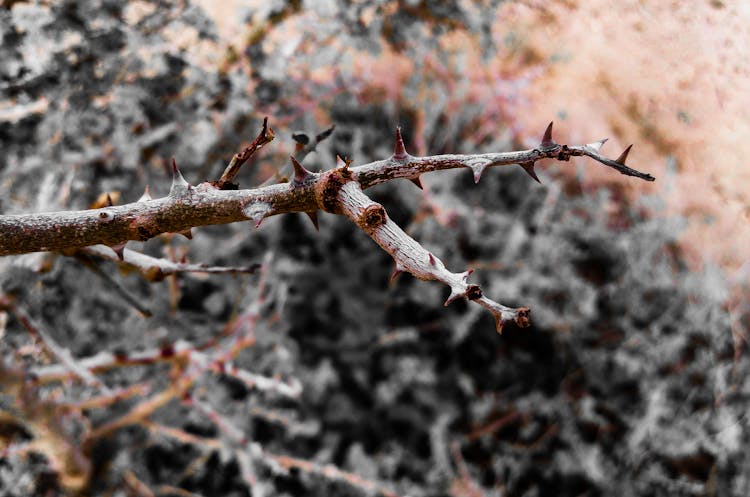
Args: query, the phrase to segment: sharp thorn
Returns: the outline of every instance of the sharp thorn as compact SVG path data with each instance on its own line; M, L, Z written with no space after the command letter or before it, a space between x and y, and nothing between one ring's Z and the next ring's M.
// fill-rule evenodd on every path
M338 154L336 157L336 168L343 168L347 167L347 161L339 156Z
M460 298L466 296L462 293L457 292L451 288L451 292L449 296L444 303L445 308L446 307Z
M113 206L114 205L111 197L109 192L107 192L106 197L106 206L109 207Z
M602 140L592 143L585 145L589 148L592 149L597 153L599 153L602 147L608 140L607 138L602 139Z
M487 166L485 165L475 165L471 166L468 166L472 169L474 182L477 185L480 180L483 173Z
M625 165L626 160L631 149L633 145L631 145L633 144L629 145L615 161L616 162L622 165Z
M309 218L312 222L317 232L318 230L319 232L319 225L317 211L312 211L314 212L305 212L305 213Z
M429 261L430 265L434 266L436 265L436 261L434 255L431 253L429 253Z
M542 139L541 146L543 148L548 148L556 145L552 138L552 132L553 122L550 122L548 126L545 131L544 135Z
M469 278L472 273L473 275L474 269L471 269L471 268L466 271L462 273L461 274L462 281L465 283L467 283Z
M534 163L522 163L524 164L520 164L520 165L527 174L533 179L537 182L541 184L541 182L538 177L534 169L535 165Z
M392 282L396 280L400 274L404 272L404 268L397 262L392 272L390 277L390 281Z
M126 243L122 243L120 244L114 245L110 247L115 253L120 261L124 261L124 250Z
M402 136L400 126L396 128L395 142L394 146L393 159L397 161L402 161L406 160L408 156Z
M419 176L418 176L414 178L410 178L410 181L414 184L419 188L423 190L424 189Z
M172 174L173 174L171 187L170 194L172 194L178 190L186 190L190 189L190 184L185 180L180 171L178 167L174 158L172 158Z
M192 240L193 236L190 228L187 229L176 233L183 236L189 240Z
M152 200L152 199L148 185L147 185L142 196L138 199L138 202L142 202Z
M306 169L293 157L295 156L290 156L293 165L294 171L294 183L300 183L307 179L312 173Z

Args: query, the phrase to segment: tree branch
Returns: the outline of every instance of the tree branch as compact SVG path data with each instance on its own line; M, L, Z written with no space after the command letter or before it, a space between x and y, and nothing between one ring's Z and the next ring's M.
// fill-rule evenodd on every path
M469 168L476 183L488 167L518 164L535 180L539 181L534 170L535 163L543 158L567 162L571 157L586 156L623 174L654 182L654 177L625 166L630 146L614 161L599 154L604 141L575 146L557 144L552 138L552 123L547 127L539 147L521 151L467 155L445 155L414 157L407 153L399 129L396 133L394 152L389 158L355 167L340 162L337 168L319 173L309 172L292 156L294 177L288 182L244 190L222 190L216 186L226 186L236 173L238 165L274 136L264 120L263 128L248 152L237 155L217 183L205 182L195 187L187 183L173 162L173 183L168 196L158 199L143 198L131 204L79 211L0 216L0 256L38 251L68 251L96 244L109 245L122 254L122 245L129 240L146 240L164 232L184 232L192 227L251 220L257 229L266 217L289 212L305 212L315 221L318 210L344 215L356 223L395 259L398 271L408 271L418 278L441 281L452 289L446 305L461 297L466 298L488 309L496 319L499 332L505 322L514 321L520 326L528 326L528 308L511 309L485 297L478 285L467 283L471 271L453 273L447 270L442 262L410 237L388 217L383 207L368 198L362 190L396 178L407 178L420 186L420 174L447 169ZM315 138L317 142L325 138L325 134Z

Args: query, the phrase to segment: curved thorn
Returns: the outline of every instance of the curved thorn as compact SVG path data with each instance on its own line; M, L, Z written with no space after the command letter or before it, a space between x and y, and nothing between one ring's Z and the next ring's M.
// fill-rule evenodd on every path
M534 171L535 164L533 163L521 163L523 164L519 164L528 175L537 182L541 184L541 182L536 174L535 169Z
M419 188L423 190L424 189L419 176L418 176L414 178L409 178L410 181Z
M294 157L295 156L290 156L291 160L294 170L294 183L300 183L306 180L312 173L302 166Z
M596 142L587 144L586 146L591 149L598 153L601 149L604 144L608 141L608 138L605 138L601 140Z
M472 168L471 169L473 173L473 178L476 185L480 180L483 173L487 166L485 165L473 165L468 167Z
M314 226L316 231L319 231L319 225L317 211L314 211L310 212L305 212L305 213L309 218L312 222Z
M395 142L394 146L393 159L397 161L401 161L405 160L408 156L402 136L400 126L396 128Z
M626 160L631 149L633 145L631 145L633 144L629 145L615 161L616 162L622 165L625 165Z
M550 122L546 129L542 139L541 146L543 148L548 148L556 145L552 138L552 132L553 122Z

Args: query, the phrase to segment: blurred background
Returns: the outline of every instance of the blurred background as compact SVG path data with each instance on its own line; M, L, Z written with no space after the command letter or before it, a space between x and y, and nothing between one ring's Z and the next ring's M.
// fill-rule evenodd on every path
M401 226L458 272L472 267L486 294L508 305L532 307L532 328L495 334L491 316L462 302L443 308L447 289L403 275L391 283L392 260L345 219L322 214L318 233L301 214L267 219L257 231L244 224L195 229L192 240L170 236L127 246L155 257L230 266L264 262L263 292L258 275L180 275L153 283L111 262L96 263L109 280L72 258L36 254L0 259L1 289L79 359L104 350L135 352L182 340L198 343L239 325L260 298L263 317L252 325L256 341L236 358L237 365L260 374L302 381L303 394L293 401L251 388L228 375L207 376L196 392L268 453L316 463L284 472L278 460L252 450L252 479L225 444L226 428L196 408L174 401L148 418L161 425L222 442L219 449L138 424L83 449L85 479L65 474L48 447L20 450L42 435L18 420L26 405L4 381L0 486L12 495L88 492L97 495L298 495L346 495L387 492L403 495L745 495L750 491L747 368L750 266L749 148L749 6L740 2L574 1L257 1L5 2L0 6L0 214L88 208L106 191L120 204L138 200L147 184L155 198L169 192L168 162L174 157L190 183L217 179L232 155L255 138L266 115L277 135L238 176L241 189L275 179L294 147L293 132L315 135L335 124L335 132L304 161L309 169L331 169L338 154L357 165L391 155L395 127L401 125L410 154L477 153L535 147L550 120L558 143L581 144L609 138L602 152L613 158L633 142L628 164L658 178L649 184L583 160L539 164L540 186L517 167L493 168L476 186L466 170L424 175L424 191L399 180L368 191ZM34 371L50 361L10 313L0 313L4 364ZM66 443L83 445L94 428L124 413L138 400L131 398L96 409L66 409ZM146 366L101 375L110 387L168 380L168 371ZM35 391L42 399L87 399L98 392L67 382ZM113 280L155 314L148 319L111 289Z

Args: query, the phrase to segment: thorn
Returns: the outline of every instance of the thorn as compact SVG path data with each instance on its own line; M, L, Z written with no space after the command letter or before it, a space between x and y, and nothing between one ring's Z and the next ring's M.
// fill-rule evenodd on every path
M126 243L123 243L111 246L110 247L115 253L120 261L124 261L124 250Z
M423 190L424 189L419 176L415 177L417 178L410 178L410 181L414 184L419 188Z
M625 165L625 162L631 149L633 145L631 145L633 144L629 145L615 161L616 162L622 165Z
M301 183L305 181L310 175L311 177L311 172L302 166L294 157L295 156L290 156L294 169L294 183Z
M111 197L109 192L107 192L106 197L106 206L109 207L113 206L114 205Z
M429 261L430 265L434 266L436 265L436 261L434 255L431 253L429 253Z
M460 274L463 282L466 283L468 282L468 278L469 278L472 273L473 275L474 269L471 269L471 268L466 271Z
M336 168L342 168L346 167L347 164L346 161L338 155L336 157Z
M189 240L192 240L193 236L190 228L187 229L176 233L183 236Z
M587 144L586 147L587 147L594 150L595 152L599 153L599 152L604 144L608 141L608 137L599 141L592 143Z
M494 314L494 315L496 322L496 330L499 335L502 335L504 324L504 323L501 312L496 314Z
M452 288L451 287L451 292L449 296L444 303L445 308L446 307L460 298L465 296L465 294L458 292L457 292Z
M483 165L476 165L468 166L472 169L473 173L473 177L476 185L480 180L483 173L487 166L486 164L481 164Z
M534 163L522 163L520 165L529 176L536 181L541 184L541 182L536 174L534 169L535 165Z
M181 173L178 167L174 158L172 158L172 184L170 190L170 195L180 190L189 190L191 186L184 178Z
M409 154L407 153L401 133L401 129L400 126L396 128L395 142L394 146L393 159L397 161L403 161L407 159Z
M549 148L553 147L557 145L552 139L552 132L553 122L550 122L548 126L545 131L541 144L541 148Z
M143 195L138 199L138 202L142 202L152 200L148 184L145 188Z
M324 140L330 136L333 132L335 129L335 124L330 127L317 135L316 136L315 138L318 143Z
M253 216L252 219L255 229L258 229L261 225L264 219L264 215L262 214L258 214L260 215Z
M309 218L312 222L317 232L318 230L319 232L319 225L317 211L312 211L314 212L305 212L305 213Z
M403 267L400 263L396 262L394 269L391 274L390 279L391 282L395 281L398 276L405 271Z

